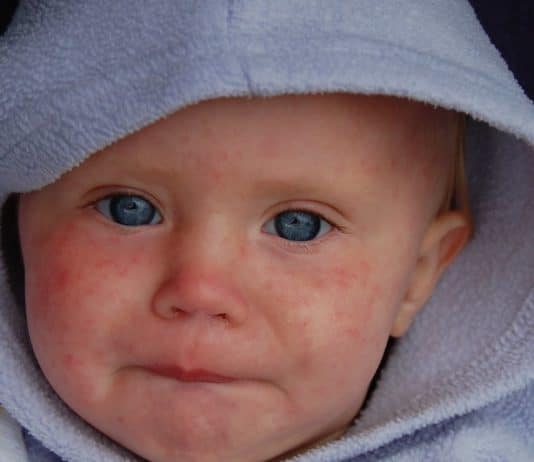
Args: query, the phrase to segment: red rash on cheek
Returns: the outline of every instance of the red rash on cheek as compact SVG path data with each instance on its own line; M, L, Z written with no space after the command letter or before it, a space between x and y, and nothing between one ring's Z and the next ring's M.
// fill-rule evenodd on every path
M358 269L350 271L344 268L336 268L334 271L334 284L337 296L332 318L342 327L344 334L353 339L362 339L363 333L369 330L372 316L375 309L375 303L378 299L379 295L379 290L377 284L372 282L372 271L368 260L363 260L353 265Z
M81 300L90 300L94 297L111 296L117 291L117 283L122 280L127 281L133 268L142 260L143 251L137 247L121 249L120 239L116 236L95 237L95 233L75 224L70 224L56 230L51 234L43 235L32 244L27 266L30 300L42 311L51 306L57 307L75 305L79 304Z
M311 275L309 282L310 287L315 290L350 290L358 286L366 287L370 269L370 264L365 260L353 265L338 266L332 268L328 268L320 272L315 275Z
M347 290L354 286L354 285L358 283L359 276L357 273L348 270L344 268L335 268L333 271L333 284L340 290Z
M352 262L346 261L340 266L324 267L303 272L299 267L289 275L286 270L279 280L272 278L266 281L265 292L271 294L275 306L290 306L292 310L286 310L284 316L288 317L300 331L300 341L305 352L315 341L313 337L316 328L315 324L320 324L323 330L326 326L333 331L337 331L350 338L352 343L355 339L362 340L364 336L363 332L367 331L372 320L372 314L375 303L380 294L379 288L372 280L374 273L368 260L364 259Z
M144 304L131 288L143 284L147 271L147 252L136 239L121 239L83 224L59 226L50 233L40 235L31 244L27 241L23 243L26 274L26 307L32 345L43 370L54 386L63 387L65 372L75 381L89 373L88 365L104 364L108 359L114 329L126 320L127 313L122 307L135 307L137 303Z
M368 280L370 276L370 266L367 260L363 260L352 265L348 265L333 268L331 276L329 280L330 285L336 289L346 291L358 288L361 290L366 288L368 284Z
M50 289L51 291L63 290L71 285L73 278L73 271L68 268L63 267L60 268L52 275L51 280L52 283Z
M77 369L83 366L83 362L77 357L70 353L66 353L68 354L65 354L62 361L63 367L67 370Z
M239 247L239 255L240 259L245 259L247 256L247 249L246 245L242 243Z
M361 337L361 329L360 329L356 327L350 327L345 330L345 334L349 337L355 339L360 339Z

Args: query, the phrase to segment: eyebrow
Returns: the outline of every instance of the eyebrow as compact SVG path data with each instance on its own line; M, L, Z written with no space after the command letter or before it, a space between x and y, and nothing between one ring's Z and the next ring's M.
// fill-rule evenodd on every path
M270 179L266 178L255 181L255 188L260 192L278 191L281 192L292 192L296 191L304 193L312 191L318 191L322 189L316 180L312 177L304 178L298 177L284 179L276 178Z

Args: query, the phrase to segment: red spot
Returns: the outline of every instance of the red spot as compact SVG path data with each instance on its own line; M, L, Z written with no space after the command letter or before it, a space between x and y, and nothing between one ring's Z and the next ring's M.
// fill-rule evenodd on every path
M59 270L56 272L55 284L60 287L64 287L67 286L70 281L71 277L71 273L67 268L63 268Z
M65 368L70 369L75 368L80 366L80 362L73 354L69 353L67 353L64 357L63 361Z
M357 279L357 275L344 268L335 268L333 272L335 282L338 287L342 289L348 289L352 287L355 283Z
M360 283L362 287L367 287L368 280L370 276L371 272L371 268L369 262L366 260L364 260L360 262L359 267L359 273Z
M322 289L327 285L327 281L325 280L323 276L320 277L311 281L310 284L312 288L318 290L318 289Z
M116 274L121 277L123 277L127 275L128 273L128 266L123 266L121 267L117 267L117 269Z
M348 336L352 338L359 338L360 336L360 331L357 327L346 328L345 332L347 335Z
M94 268L99 271L105 269L107 269L109 266L109 261L107 260L99 260L94 263Z

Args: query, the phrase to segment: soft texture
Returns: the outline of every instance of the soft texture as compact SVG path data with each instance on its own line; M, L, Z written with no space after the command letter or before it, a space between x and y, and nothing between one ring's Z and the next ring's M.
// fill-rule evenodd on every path
M0 194L3 200L11 191L29 191L49 183L100 148L186 105L213 97L235 95L247 96L341 91L404 96L464 112L481 121L468 123L467 158L476 227L474 239L446 275L425 310L393 352L370 403L344 438L296 457L300 461L375 460L400 461L523 461L534 460L534 248L532 237L534 221L534 109L487 38L468 3L460 0L322 1L183 1L179 2L22 0L9 31L0 40ZM67 461L128 461L137 459L82 422L51 390L32 358L23 318L3 278L0 282L0 403L40 443Z
M24 443L20 426L17 423L5 410L0 407L0 460L22 462L27 462L28 460L26 448Z

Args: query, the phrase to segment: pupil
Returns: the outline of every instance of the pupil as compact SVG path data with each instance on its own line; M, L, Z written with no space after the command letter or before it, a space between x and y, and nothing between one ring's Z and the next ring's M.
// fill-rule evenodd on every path
M288 240L297 241L306 241L314 239L320 231L320 218L316 214L300 211L288 211L279 214L275 218L275 226L278 236Z
M156 211L152 204L139 196L117 195L110 200L110 212L113 219L118 223L127 226L136 226L149 224L153 219Z

